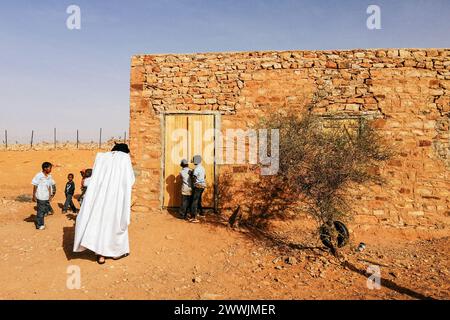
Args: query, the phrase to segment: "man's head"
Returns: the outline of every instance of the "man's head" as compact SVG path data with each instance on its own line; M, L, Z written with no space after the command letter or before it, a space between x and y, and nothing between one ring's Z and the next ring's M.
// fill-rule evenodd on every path
M73 181L74 177L75 176L71 173L69 173L68 176L68 180L69 182Z
M42 165L42 171L46 174L47 174L51 173L52 169L52 164L49 162L44 162Z
M182 168L188 167L189 165L187 160L186 159L182 159L180 165Z
M124 143L118 143L120 144L115 143L115 144L111 151L120 151L126 153L130 153L130 151L128 145Z
M195 155L193 158L192 162L196 165L200 164L202 161L202 159L200 155Z

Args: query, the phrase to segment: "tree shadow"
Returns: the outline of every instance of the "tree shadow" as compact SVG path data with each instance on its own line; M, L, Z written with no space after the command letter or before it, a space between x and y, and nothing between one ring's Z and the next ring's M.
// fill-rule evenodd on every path
M88 250L87 250L83 252L73 252L74 239L75 233L75 226L71 226L73 227L64 227L63 230L62 246L67 259L68 260L82 259L92 261L96 261L96 257L95 254Z
M392 281L387 279L381 278L381 280L380 284L385 287L392 290L402 294L407 295L413 298L420 300L437 300L433 298L422 294L405 287L398 285ZM366 278L372 274L367 273L364 269L362 270L358 268L354 265L347 261L345 261L341 263L342 267L343 267L348 269L365 277Z
M277 177L273 176L262 176L258 174L258 168L249 168L247 176L236 177L235 172L227 171L222 172L218 179L218 206L220 213L229 210L235 210L238 206L242 209L239 220L244 221L246 225L254 226L262 230L267 229L271 220L279 220L284 221L294 219L296 216L292 214L292 211L297 209L295 200L299 194L287 188L285 183Z
M272 231L271 232L270 221L287 221L296 219L299 216L291 213L296 204L292 200L296 195L293 191L286 188L282 181L275 177L270 176L260 177L256 179L238 177L231 171L222 171L218 179L218 209L219 214L214 215L207 219L208 223L218 226L232 228L254 241L262 243L268 247L276 248L279 251L304 250L310 250L315 256L330 251L324 247L311 244L310 240L303 243L294 242L287 239ZM232 213L229 217L225 214L227 211ZM250 172L254 177L254 172Z
M310 243L304 243L294 242L290 241L283 237L273 232L252 227L247 227L248 230L250 230L249 235L253 238L262 241L268 245L282 249L291 250L296 250L301 251L308 250L314 253L325 253L330 251L322 246L313 245Z
M230 226L229 219L219 214L213 214L211 215L207 215L203 222L214 227L231 229L255 243L266 248L270 248L281 255L291 255L295 252L301 251L305 251L314 256L322 256L322 255L330 252L327 247L314 245L307 241L303 243L295 242L290 241L271 231L244 224L236 228Z

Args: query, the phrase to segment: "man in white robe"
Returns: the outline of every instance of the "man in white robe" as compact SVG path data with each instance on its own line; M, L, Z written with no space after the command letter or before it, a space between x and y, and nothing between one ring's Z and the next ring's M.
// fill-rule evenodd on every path
M131 199L131 192L135 179L128 148L125 144L115 145L111 152L97 154L90 182L76 221L75 230L74 252L79 252L89 249L97 254L97 262L103 264L106 257L118 258L129 254L129 248L128 227L130 223Z

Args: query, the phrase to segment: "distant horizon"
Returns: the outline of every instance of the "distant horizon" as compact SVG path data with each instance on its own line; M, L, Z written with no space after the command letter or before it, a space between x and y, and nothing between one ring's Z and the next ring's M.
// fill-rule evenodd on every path
M161 0L157 1L131 0L125 3L119 0L44 0L33 2L18 0L0 4L0 135L3 142L4 130L8 129L9 141L28 143L32 130L36 131L36 141L53 141L53 128L57 127L59 141L75 141L76 129L80 129L80 140L98 140L98 132L101 127L105 138L122 136L129 127L129 79L131 58L136 55L188 54L265 51L311 51L399 49L444 49L450 46L450 0L427 0L349 0L344 3L328 0L317 1L311 0L250 0L246 1L228 0ZM382 28L370 31L366 24L368 18L367 9L374 4L380 7ZM81 30L69 30L66 23L70 15L66 12L70 5L77 5L81 11Z

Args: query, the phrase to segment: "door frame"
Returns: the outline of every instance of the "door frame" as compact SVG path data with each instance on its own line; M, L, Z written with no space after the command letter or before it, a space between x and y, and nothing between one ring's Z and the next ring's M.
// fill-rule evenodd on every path
M174 111L162 111L159 113L161 129L161 141L162 149L161 158L160 193L160 197L159 195L161 209L175 208L177 207L168 207L164 206L165 172L165 157L166 147L165 143L166 125L166 116L177 115L214 115L214 128L221 132L221 111L194 111L176 110ZM218 143L217 137L215 132L214 139L214 189L213 193L214 201L214 208L207 207L204 209L213 209L215 214L217 213L218 201L218 187L219 167L216 160L216 155Z

